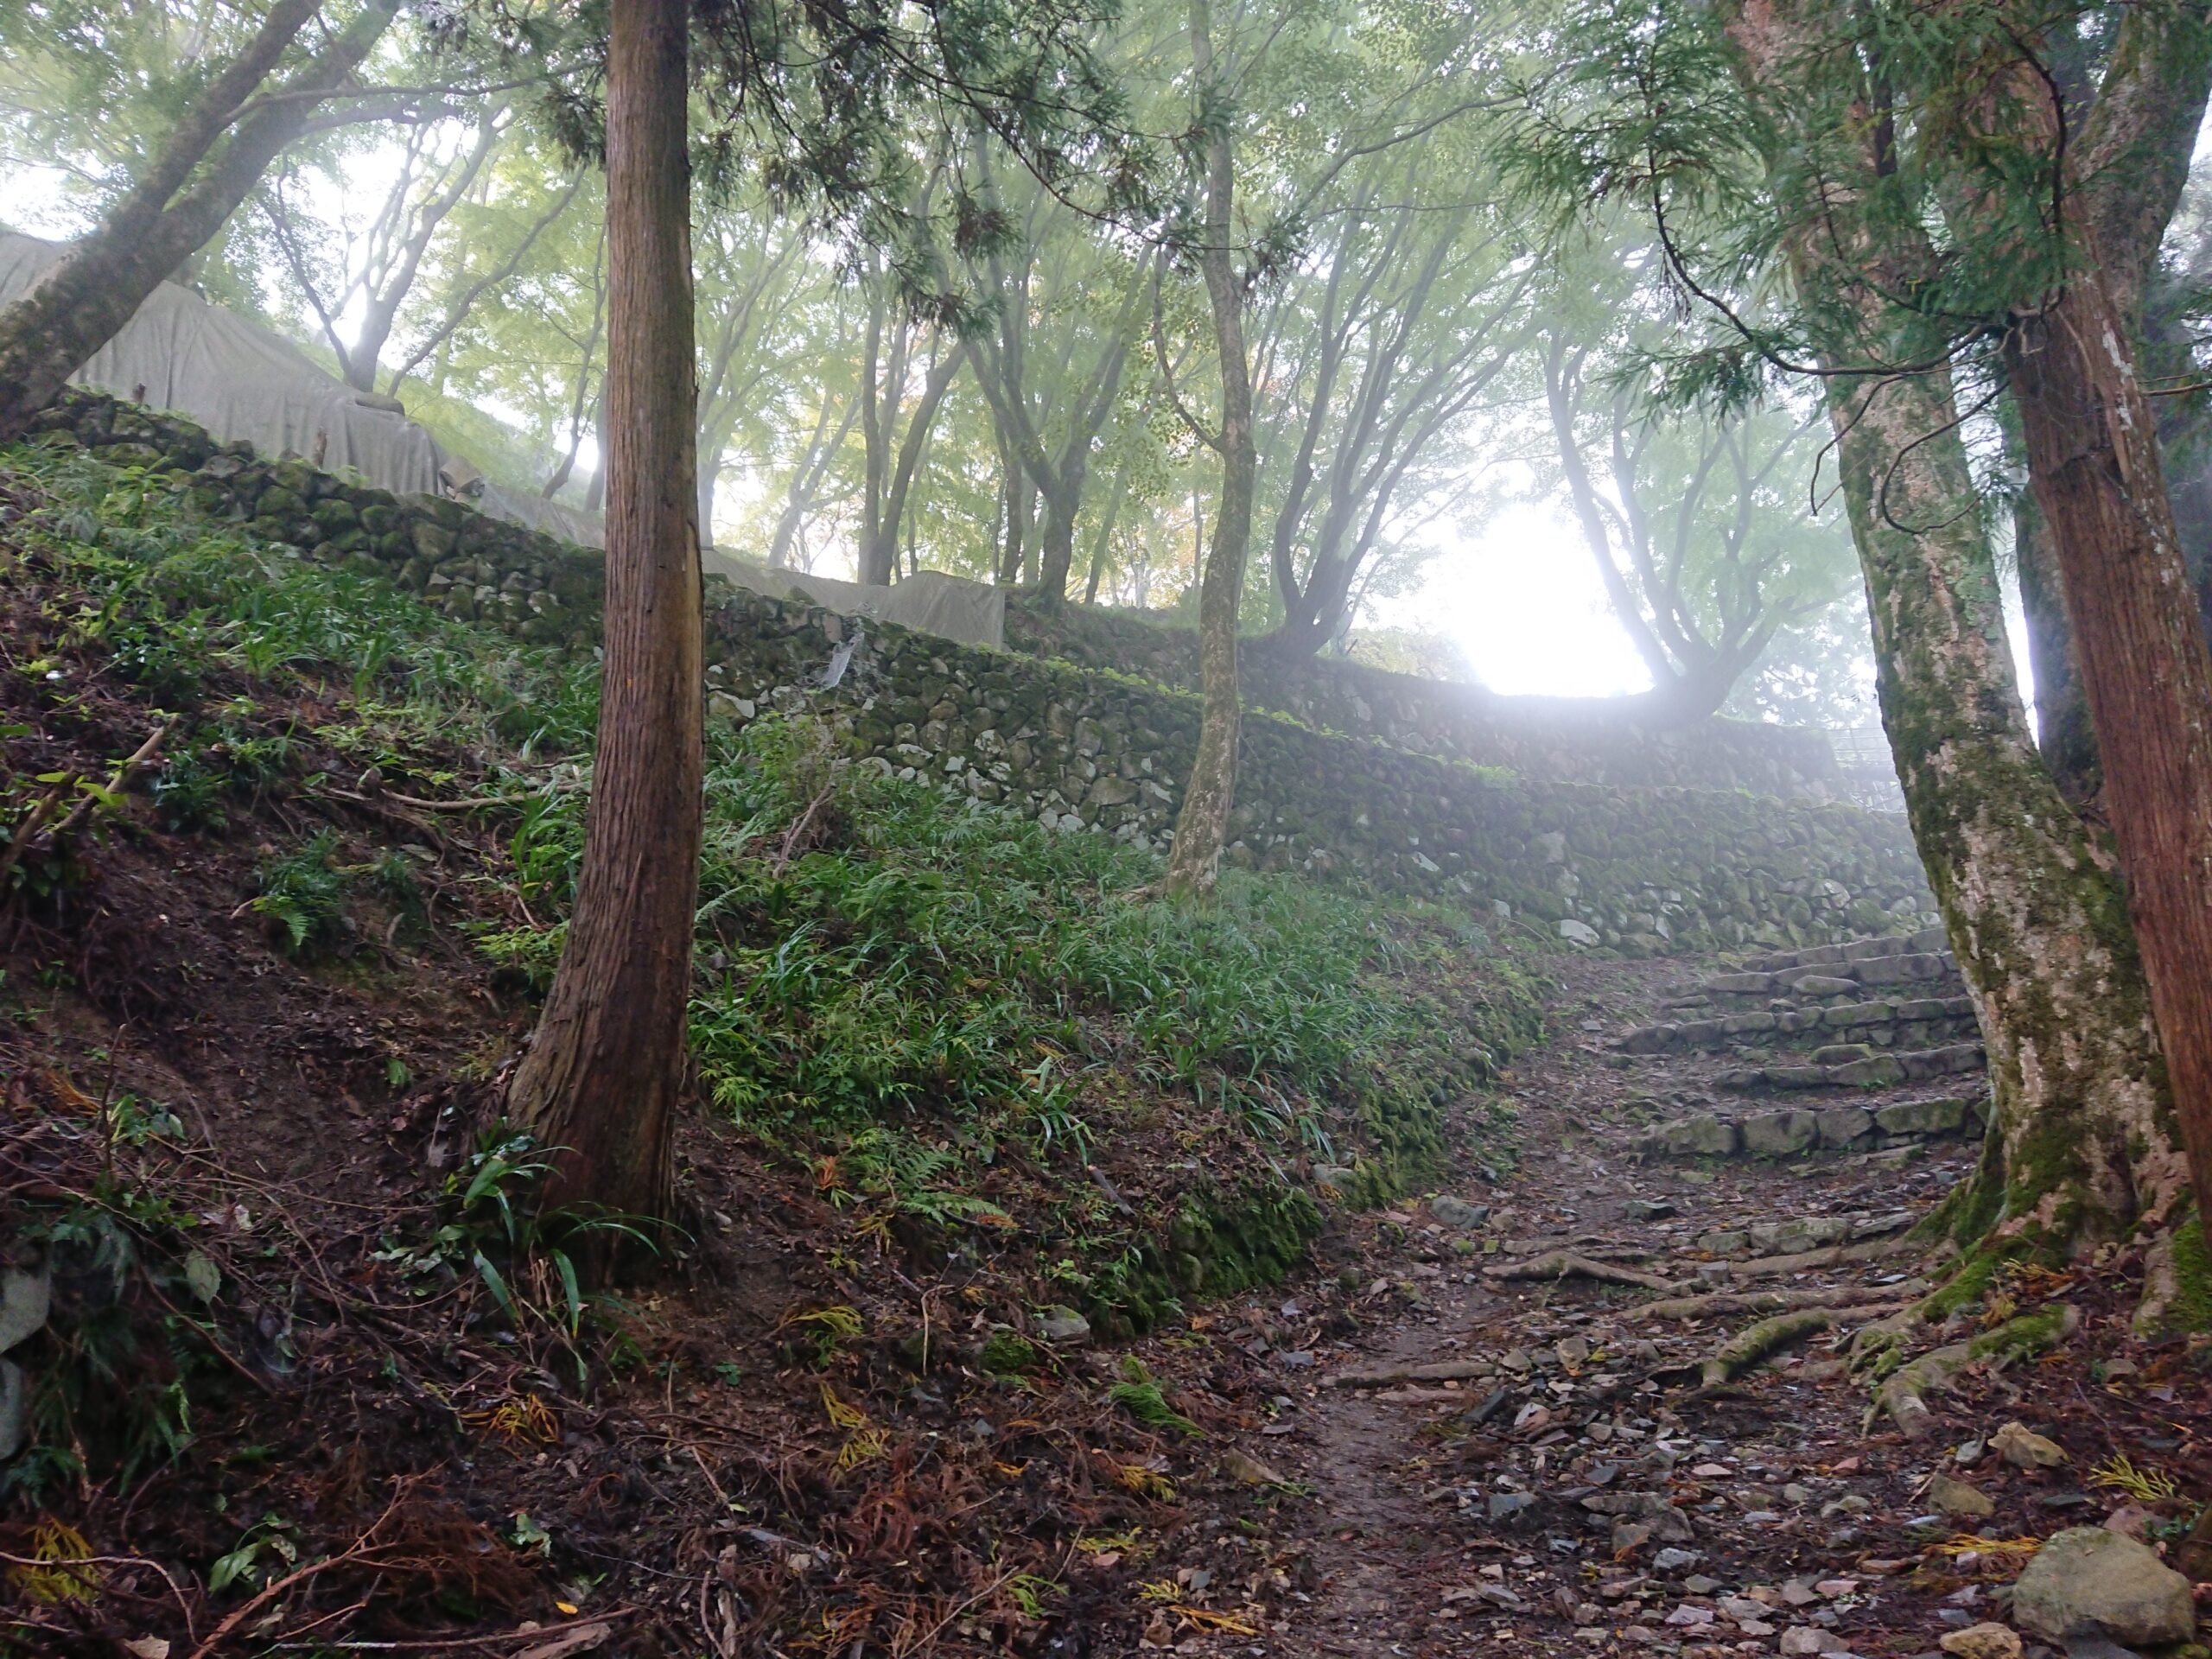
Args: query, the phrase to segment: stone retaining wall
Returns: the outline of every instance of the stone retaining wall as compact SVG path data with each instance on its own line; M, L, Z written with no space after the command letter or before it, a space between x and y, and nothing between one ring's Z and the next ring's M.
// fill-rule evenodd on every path
M1284 717L1255 713L1245 721L1230 863L1362 880L1387 890L1472 899L1499 914L1533 917L1557 937L1641 953L1786 938L1825 938L1921 918L1931 906L1904 827L1847 806L1791 803L1744 792L1595 785L1528 778L1310 729ZM1069 830L1095 830L1149 849L1165 845L1198 732L1198 697L1124 677L879 628L855 645L851 623L817 608L734 592L714 613L718 709L743 720L766 708L823 709L861 752L900 775L927 779ZM817 684L843 654L835 690Z
M1522 776L1313 729L1281 715L1248 717L1230 862L1459 901L1497 918L1532 918L1551 937L1637 954L1750 944L1799 944L1925 919L1933 906L1903 823L1855 810L1736 791L1624 787ZM952 643L886 625L863 625L798 599L770 599L709 581L709 710L735 721L810 710L824 716L858 758L1069 830L1096 831L1150 849L1165 845L1197 737L1198 697L1119 675ZM45 443L87 446L106 461L172 471L200 507L317 560L387 575L447 611L544 643L580 648L596 640L604 559L446 500L392 496L327 475L296 459L269 462L182 422L101 397L73 393L40 419Z
M1594 709L1575 699L1501 696L1481 687L1393 673L1340 659L1284 657L1248 648L1240 660L1240 681L1249 708L1284 714L1310 728L1380 740L1398 749L1513 769L1527 776L1620 785L1730 788L1820 800L1848 798L1847 783L1824 734L1816 731L1716 718L1686 726L1640 722L1617 707ZM1130 613L1071 605L1050 613L1033 596L1015 595L1007 607L1007 644L1026 654L1130 673L1162 686L1195 691L1199 684L1196 633Z

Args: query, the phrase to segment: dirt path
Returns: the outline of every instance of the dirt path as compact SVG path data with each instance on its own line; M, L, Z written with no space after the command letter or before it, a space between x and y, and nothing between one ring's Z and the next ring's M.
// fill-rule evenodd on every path
M1673 1363L1697 1362L1761 1314L1734 1312L1693 1321L1635 1318L1655 1293L1637 1287L1503 1279L1494 1271L1563 1245L1700 1290L1825 1289L1861 1306L1901 1306L1912 1261L1892 1258L1746 1275L1749 1261L1847 1232L1878 1240L1932 1205L1971 1165L1970 1138L1904 1141L1874 1130L1855 1147L1777 1159L1639 1159L1652 1118L1733 1121L1801 1108L1866 1107L1980 1092L1979 1076L1777 1097L1733 1095L1748 1064L1806 1064L1823 1033L1748 1033L1770 1056L1728 1040L1708 1052L1623 1054L1622 1034L1717 970L1713 963L1590 964L1571 970L1552 1043L1513 1078L1522 1162L1498 1188L1465 1191L1491 1212L1477 1224L1446 1204L1380 1217L1361 1287L1344 1298L1365 1328L1339 1343L1284 1348L1325 1313L1294 1300L1246 1317L1274 1334L1272 1418L1243 1449L1314 1500L1282 1504L1265 1545L1274 1583L1259 1590L1264 1627L1198 1635L1155 1620L1149 1641L1184 1650L1411 1659L1487 1650L1921 1653L1974 1611L1979 1586L1947 1610L1900 1596L1889 1579L1930 1541L1916 1494L1944 1448L1860 1428L1867 1393L1834 1354L1848 1329L1816 1335L1755 1374L1698 1395L1648 1377ZM1340 1387L1350 1373L1453 1364L1469 1375ZM1824 1007L1822 997L1782 998L1775 1007ZM1851 1009L1856 992L1838 991L1824 1005ZM1763 1131L1787 1138L1805 1129L1784 1122Z

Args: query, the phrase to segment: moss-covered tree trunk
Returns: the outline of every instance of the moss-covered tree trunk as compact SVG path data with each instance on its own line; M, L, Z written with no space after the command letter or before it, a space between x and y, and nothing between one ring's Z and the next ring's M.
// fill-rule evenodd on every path
M2110 860L2056 788L2028 728L2004 630L1994 561L1974 505L1974 487L1962 442L1936 434L1955 417L1948 377L1927 375L1879 383L1840 382L1834 398L1844 483L1868 594L1880 702L1917 846L1980 1020L1996 1103L1992 1134L2002 1160L1960 1205L1957 1231L1971 1235L1998 1221L2066 1247L2122 1236L2177 1174L2156 1037L2120 882Z
M1859 209L1879 187L1878 129L1865 121L1856 174L1827 177L1818 214L1782 204L1793 222L1821 226L1793 240L1790 265L1802 304L1837 330L1827 385L1844 486L1868 597L1880 702L1914 836L1982 1027L1995 1102L1988 1156L1946 1219L1961 1237L1995 1230L1997 1247L2069 1250L2121 1236L2176 1193L2181 1173L2145 983L2113 863L2058 791L2031 736L2004 631L1995 566L1958 423L1955 391L1948 372L1850 375L1899 334L1888 296L1910 289L1905 273L1930 268L1929 249L1876 241L1917 235L1899 220ZM1727 17L1744 86L1765 99L1835 48L1825 30L1840 17L1819 0L1742 0ZM1783 143L1797 112L1770 102Z

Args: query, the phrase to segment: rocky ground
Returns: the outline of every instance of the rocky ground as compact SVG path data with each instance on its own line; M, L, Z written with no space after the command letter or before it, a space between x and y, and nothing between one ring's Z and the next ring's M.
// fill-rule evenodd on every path
M2018 1655L2101 1659L2191 1637L2191 1587L2160 1555L2212 1578L2184 1536L2209 1474L2201 1350L2184 1341L2149 1347L2129 1338L2131 1258L2005 1280L1938 1325L1894 1319L1943 1277L1943 1264L1904 1235L1972 1167L1978 1076L1872 1067L1871 1085L1796 1084L1784 1104L1738 1093L1761 1058L1790 1060L1789 1031L1740 1033L1773 1052L1627 1034L1710 1009L1715 963L1585 964L1570 970L1559 1040L1512 1080L1522 1116L1518 1170L1493 1187L1471 1171L1461 1192L1352 1224L1364 1247L1331 1282L1218 1311L1196 1339L1236 1347L1261 1381L1220 1474L1262 1498L1255 1513L1185 1528L1153 1566L1145 1647L1211 1654L1433 1656L1504 1649L1544 1654ZM2073 1312L2025 1328L2056 1346L1995 1338L1910 1420L1869 1409L1879 1376L1902 1361L2053 1303ZM1868 987L1829 970L1802 995L1783 984L1776 1008L1814 1007L1802 1035L1817 1041L1821 1007L1864 1008ZM1705 1122L1703 1154L1657 1156L1653 1119ZM1754 1121L1789 1147L1777 1155L1743 1154ZM1734 963L1738 1001L1772 971ZM1731 1341L1756 1325L1773 1352ZM1890 1357L1853 1370L1853 1344Z

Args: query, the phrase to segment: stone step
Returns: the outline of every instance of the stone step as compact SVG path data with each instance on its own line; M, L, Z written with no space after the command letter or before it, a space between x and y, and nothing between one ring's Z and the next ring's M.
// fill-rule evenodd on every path
M1836 1088L1881 1088L1947 1077L1973 1074L1986 1070L1986 1055L1980 1041L1967 1041L1929 1050L1874 1052L1823 1065L1816 1057L1803 1064L1771 1064L1760 1067L1733 1068L1717 1073L1713 1086L1727 1092L1750 1094Z
M1978 1033L1971 999L1962 996L1840 1001L1830 1006L1741 1012L1632 1028L1611 1045L1624 1054L1652 1054L1812 1046L1848 1039L1880 1046L1926 1047L1948 1039L1973 1037Z
M1753 956L1744 959L1744 969L1752 972L1780 972L1796 969L1857 963L1882 957L1937 953L1948 950L1948 935L1940 925L1906 935L1878 936L1789 951Z
M1927 1141L1980 1135L1986 1120L1986 1096L1949 1096L1889 1102L1871 1107L1854 1103L1783 1109L1734 1116L1707 1111L1657 1126L1636 1138L1633 1149L1643 1156L1790 1156L1817 1150L1859 1150L1904 1146Z
M1793 967L1772 971L1749 969L1712 976L1700 982L1696 992L1710 998L1765 998L1787 995L1801 1000L1858 995L1888 987L1930 986L1963 987L1955 960L1948 951L1880 955L1853 962Z
M1744 1228L1708 1230L1694 1239L1697 1249L1718 1256L1787 1255L1895 1234L1910 1226L1918 1217L1917 1211L1902 1211L1878 1214L1851 1212L1841 1215L1803 1216L1780 1222L1754 1223Z

